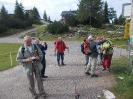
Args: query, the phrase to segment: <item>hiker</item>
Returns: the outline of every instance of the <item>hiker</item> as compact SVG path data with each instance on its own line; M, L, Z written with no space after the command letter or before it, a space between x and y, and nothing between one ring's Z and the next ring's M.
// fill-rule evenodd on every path
M56 49L56 44L59 38L58 39L54 41L54 56L58 55L57 54Z
M81 45L81 51L85 56L85 62L86 60L85 65L85 69L88 63L89 59L88 55L85 54L84 49L84 45L86 41L87 38L84 38L83 42L84 41Z
M86 67L89 62L89 56L91 53L90 54L88 50L90 49L89 39L88 41L87 37L85 40L84 38L84 43L85 41L84 46L84 51L86 59L86 65L85 63Z
M43 66L43 69L41 71L41 77L43 78L47 78L49 77L45 75L46 66L45 53L46 55L45 50L47 50L47 45L44 47L41 43L40 45L40 41L37 37L37 39L35 39L35 43L40 49L42 51L43 57L41 62Z
M110 67L113 53L113 47L114 47L113 43L109 40L107 41L102 44L101 43L101 48L103 52L103 71L107 69L108 70L110 71ZM102 39L104 40L107 38L103 36Z
M45 42L42 43L42 44L44 47L44 51L46 54L46 51L48 47L47 43Z
M41 60L43 56L43 55L40 49L36 45L32 44L32 40L30 36L25 36L24 39L24 45L19 48L18 53L16 59L19 63L23 65L24 72L26 73L29 83L29 90L31 93L33 97L33 99L36 99L37 97L36 90L35 92L34 74L37 82L38 87L39 95L44 98L46 97L45 92L43 87L43 83L41 78L40 71L41 71L43 67L42 68Z
M90 77L98 77L97 73L96 75L95 72L95 68L97 64L97 58L98 54L96 46L101 44L107 41L105 40L98 42L94 41L94 37L92 35L88 37L88 39L90 43L90 50L88 50L92 52L89 56L89 62L87 66L85 74L90 75L92 76ZM90 72L88 71L91 70Z
M55 49L55 50L57 57L58 66L65 65L64 62L64 53L65 49L69 49L64 42L60 36L56 42ZM60 62L60 57L61 59L61 65Z
M101 65L102 65L102 60L103 58L102 59L103 55L102 57L103 53L101 49L101 46L99 45L97 45L98 57L98 66ZM98 36L96 39L97 42L100 42L101 40L100 36L99 38Z

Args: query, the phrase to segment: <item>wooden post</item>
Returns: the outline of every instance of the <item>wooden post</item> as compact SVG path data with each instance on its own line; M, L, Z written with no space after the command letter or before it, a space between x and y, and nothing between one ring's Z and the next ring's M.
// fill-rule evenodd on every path
M10 57L11 67L12 65L12 53L10 51Z

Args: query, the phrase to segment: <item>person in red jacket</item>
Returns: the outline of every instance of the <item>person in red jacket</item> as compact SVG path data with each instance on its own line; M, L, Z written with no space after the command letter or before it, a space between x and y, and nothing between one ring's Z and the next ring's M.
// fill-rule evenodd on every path
M57 58L58 66L60 66L60 57L61 59L61 65L65 65L64 62L64 53L65 49L69 49L65 44L61 37L60 36L56 42L55 46L55 50L57 54Z

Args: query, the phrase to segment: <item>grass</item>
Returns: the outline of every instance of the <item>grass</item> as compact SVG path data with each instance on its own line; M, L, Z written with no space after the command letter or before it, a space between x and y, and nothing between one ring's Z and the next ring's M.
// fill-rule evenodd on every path
M9 29L8 31L4 33L0 33L0 37L10 36L11 35L16 34L20 32L24 31L24 29Z
M123 39L123 36L119 34L114 34L112 35L107 33L108 30L104 29L98 29L90 30L90 27L88 26L84 26L82 29L89 32L87 33L89 34L82 36L84 35L76 36L73 38L74 37L68 38L64 37L64 35L69 33L58 34L50 35L49 34L45 35L46 31L46 27L41 27L34 31L35 34L31 35L34 37L38 37L42 40L47 41L55 41L59 36L63 37L64 40L67 41L84 41L82 40L86 37L88 37L88 35L92 34L96 36L96 37L100 37L105 36L111 38L112 42L117 46L125 45L126 43L126 39ZM31 32L28 33L22 36L23 38L25 35L29 35ZM115 39L114 38L118 37L119 38ZM113 38L115 40L112 40Z
M131 66L127 66L127 58L125 57L123 57L119 59L113 61L111 67L111 71L114 75L116 83L110 90L111 91L114 93L117 98L118 99L133 99L133 93L132 95L133 89L133 76L131 72L133 72L130 70L132 70ZM122 77L125 79L121 79L117 77Z
M0 54L0 71L2 71L13 67L19 64L16 62L16 58L17 52L19 48L22 44L12 43L0 43L0 49L1 47ZM10 54L11 52L12 60L12 67L11 65Z
M4 33L0 33L0 37L10 36L11 35L16 34L20 32L24 31L28 29L35 28L40 26L42 25L33 24L32 27L27 28L23 29L10 29L6 32Z

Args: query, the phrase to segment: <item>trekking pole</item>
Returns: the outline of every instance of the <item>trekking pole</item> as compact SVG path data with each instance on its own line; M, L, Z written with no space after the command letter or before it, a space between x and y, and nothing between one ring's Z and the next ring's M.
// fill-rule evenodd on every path
M54 56L56 56L56 51L54 51Z
M78 99L80 95L78 94L77 93L76 86L76 82L74 82L74 91L75 99Z
M69 53L69 46L68 48L68 55Z
M123 24L122 24L115 30L114 35L121 27L122 26L126 23L126 22L127 21L123 22ZM113 35L113 34L112 33L112 35Z

